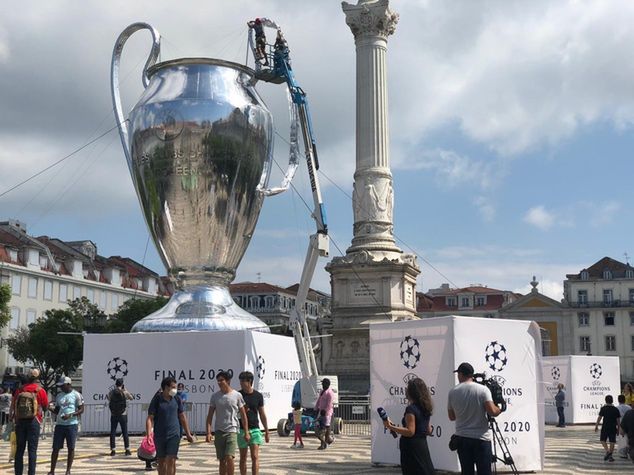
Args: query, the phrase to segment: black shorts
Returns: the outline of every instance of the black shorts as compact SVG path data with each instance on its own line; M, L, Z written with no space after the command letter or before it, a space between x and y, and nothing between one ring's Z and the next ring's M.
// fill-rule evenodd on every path
M64 441L66 441L67 449L70 450L74 450L77 438L78 428L78 424L68 425L64 425L56 424L54 431L52 447L55 450L61 450L64 445Z
M604 427L602 427L600 435L600 441L603 442L610 441L608 442L615 443L616 441L616 430L610 430Z

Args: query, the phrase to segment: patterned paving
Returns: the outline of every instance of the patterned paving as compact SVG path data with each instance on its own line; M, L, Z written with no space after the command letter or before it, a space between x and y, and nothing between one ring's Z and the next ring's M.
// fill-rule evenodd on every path
M314 439L306 439L306 449L293 451L289 446L292 440L271 436L271 443L263 448L261 460L261 475L303 474L372 474L379 475L401 473L398 468L374 467L370 466L370 442L368 437L341 436L327 451L317 451L318 442ZM591 426L562 428L546 427L546 465L543 474L611 474L634 473L634 463L618 458L612 463L602 461L604 453ZM110 475L143 473L144 464L135 457L126 457L121 453L114 457L109 457L108 437L84 437L77 442L77 457L73 469L74 474ZM177 473L196 474L219 473L212 446L200 442L191 445L184 443L181 447ZM51 438L40 441L38 473L47 473ZM0 462L7 462L10 445L6 442L0 442ZM61 452L57 472L63 475L65 466L65 451ZM12 474L12 465L0 463L0 474ZM140 437L132 437L134 447L138 445Z

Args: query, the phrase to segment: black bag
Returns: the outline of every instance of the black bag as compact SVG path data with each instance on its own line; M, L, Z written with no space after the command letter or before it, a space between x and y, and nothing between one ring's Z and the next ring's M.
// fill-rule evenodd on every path
M449 445L448 443L449 448L451 451L455 451L459 449L461 444L461 437L455 434L452 434L450 438Z
M113 416L118 416L122 415L125 411L127 406L127 401L123 391L118 389L114 389L110 395L109 408Z

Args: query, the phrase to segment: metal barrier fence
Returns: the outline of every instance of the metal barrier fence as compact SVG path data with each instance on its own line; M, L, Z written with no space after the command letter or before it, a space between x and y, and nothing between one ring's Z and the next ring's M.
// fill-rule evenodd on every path
M86 404L84 413L81 417L81 429L84 434L109 434L110 430L110 420L111 414L107 404ZM209 403L185 403L185 413L192 433L199 434L204 434L206 431L206 419L209 407ZM145 425L149 403L129 402L127 406L128 430L130 434L140 434L145 432Z
M343 419L343 435L371 435L370 420L370 404L369 397L350 399L339 399L339 406L334 409L334 416ZM107 404L86 404L81 420L81 433L85 435L110 434L110 419L111 415ZM208 403L185 403L185 412L192 433L201 434L206 433L206 419L209 407ZM147 414L149 403L129 402L127 406L128 429L131 434L137 434L144 433ZM275 429L272 423L270 428Z
M334 409L334 417L338 417L342 419L343 423L343 435L358 435L367 436L371 435L370 414L370 402L369 397L360 397L358 398L340 398L338 407Z

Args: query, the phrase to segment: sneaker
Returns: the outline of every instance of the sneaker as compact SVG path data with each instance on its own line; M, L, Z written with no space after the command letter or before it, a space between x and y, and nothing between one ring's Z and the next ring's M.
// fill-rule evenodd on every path
M130 450L128 449L125 450L125 454L126 456L130 456L132 455Z
M303 449L304 448L304 444L302 442L299 446L300 449Z
M613 462L615 461L611 454L610 455L608 459L608 462Z
M115 449L111 449L110 456L114 456L113 457L117 454L116 453Z
M292 449L296 449L297 447L297 445L295 444L292 445L288 448Z
M608 460L611 454L608 452L607 452L604 457L603 460L606 461Z

